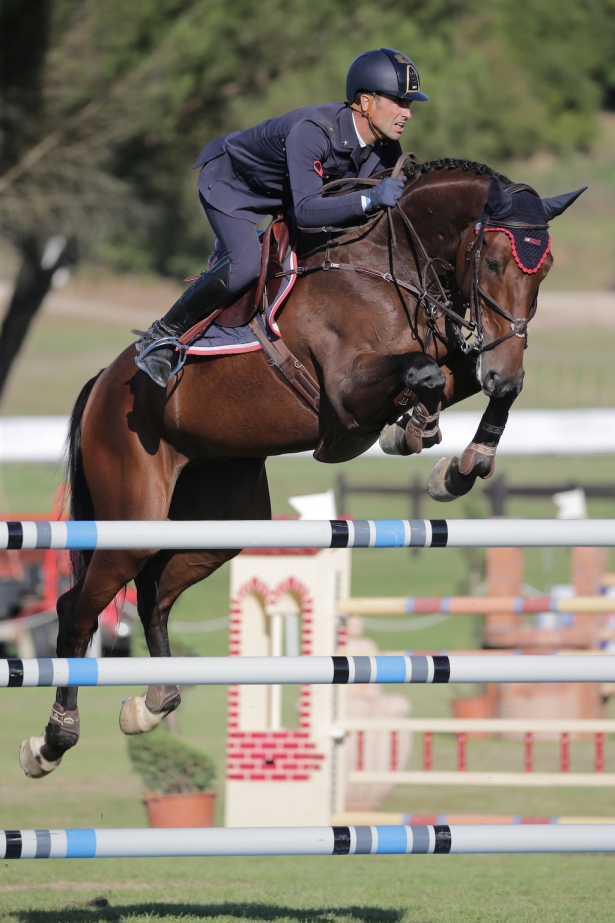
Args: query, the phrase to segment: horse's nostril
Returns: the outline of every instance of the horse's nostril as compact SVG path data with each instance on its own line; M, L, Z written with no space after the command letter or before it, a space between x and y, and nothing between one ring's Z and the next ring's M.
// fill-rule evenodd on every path
M498 375L495 371L491 370L486 375L484 379L483 386L484 391L493 392L496 388L498 379Z

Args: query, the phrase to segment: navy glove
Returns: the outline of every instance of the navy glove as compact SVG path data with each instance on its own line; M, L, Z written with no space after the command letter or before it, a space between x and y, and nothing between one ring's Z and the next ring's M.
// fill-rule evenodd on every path
M370 215L381 209L388 207L393 207L402 194L407 177L399 178L401 179L385 178L366 195L362 196L363 211L366 215Z

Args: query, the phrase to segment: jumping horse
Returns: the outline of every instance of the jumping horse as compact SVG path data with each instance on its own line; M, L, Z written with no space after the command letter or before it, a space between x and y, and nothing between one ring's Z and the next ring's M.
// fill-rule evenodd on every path
M562 212L583 190L542 201L531 187L514 184L480 163L449 159L420 164L411 156L399 161L393 175L409 177L398 206L350 229L325 228L299 235L297 281L279 319L286 359L311 386L297 393L281 373L287 366L266 341L264 351L187 361L165 392L136 367L133 345L82 389L72 413L69 437L69 473L72 518L108 520L219 519L270 519L271 513L265 465L266 457L315 449L316 459L333 464L359 456L379 438L386 452L409 455L440 442L439 411L482 390L490 400L473 439L462 456L440 460L427 483L432 497L445 502L469 492L477 478L490 477L509 410L522 387L528 323L535 311L538 288L552 264L547 221ZM101 612L132 579L136 582L139 612L151 657L170 656L167 621L171 606L186 588L204 579L238 552L230 550L170 551L166 550L73 552L73 586L58 599L58 657L84 656ZM53 770L80 736L76 688L59 688L45 733L22 742L19 761L28 776L40 778ZM152 686L143 697L131 696L121 709L120 726L127 735L151 730L181 703L177 686ZM523 265L522 250L535 246L539 257Z

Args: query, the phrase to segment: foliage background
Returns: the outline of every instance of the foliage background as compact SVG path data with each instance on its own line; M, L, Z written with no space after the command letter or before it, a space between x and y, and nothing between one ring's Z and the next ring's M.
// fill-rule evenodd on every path
M201 147L214 137L299 106L343 98L345 73L352 58L365 48L392 45L408 52L418 65L430 103L416 107L406 142L422 158L460 156L487 161L494 165L547 150L559 152L592 146L599 109L615 107L615 0L558 0L497 0L487 6L474 0L394 0L385 7L361 0L261 0L134 0L129 5L115 0L1 0L0 17L10 20L12 55L0 84L5 103L20 80L39 89L14 105L4 125L0 162L5 173L31 146L76 117L55 146L6 190L2 210L39 226L44 218L45 233L76 233L89 255L118 269L151 270L178 277L203 262L205 227L190 168ZM19 44L31 48L34 33L39 55L20 54ZM2 227L7 236L15 238L15 216Z

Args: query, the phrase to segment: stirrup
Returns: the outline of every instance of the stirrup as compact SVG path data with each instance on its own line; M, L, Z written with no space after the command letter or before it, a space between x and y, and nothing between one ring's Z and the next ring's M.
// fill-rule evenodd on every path
M167 346L172 348L177 351L178 358L176 364L172 367L169 378L174 377L183 367L186 361L188 353L188 346L181 343L177 337L173 336L165 336L153 337L149 331L145 332L137 330L131 330L132 333L141 337L135 344L137 351L135 358L136 366L149 375L149 371L144 364L143 360L152 352L158 348Z

